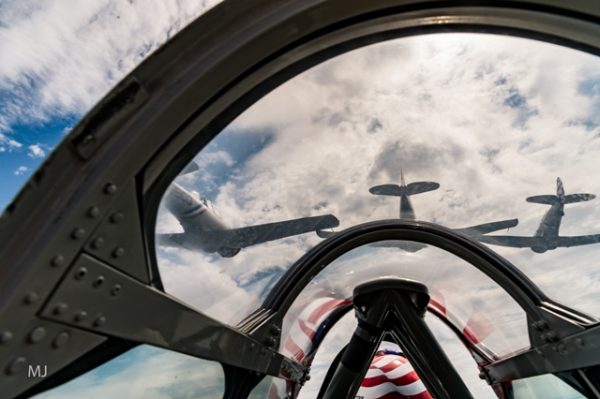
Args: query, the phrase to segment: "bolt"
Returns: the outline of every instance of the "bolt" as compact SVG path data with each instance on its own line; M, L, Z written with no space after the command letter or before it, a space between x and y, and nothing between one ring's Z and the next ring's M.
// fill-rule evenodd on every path
M39 298L39 296L34 292L29 292L24 299L25 304L29 304L28 305L35 303Z
M60 303L53 309L53 313L56 315L60 315L63 314L67 311L68 307L68 305L64 303Z
M81 311L75 315L75 322L82 322L87 316L87 312L85 311Z
M120 292L122 288L120 284L115 284L111 290L111 295L113 296L117 296Z
M77 228L73 230L71 236L74 239L80 239L85 236L86 231L82 228Z
M24 357L18 357L12 361L8 366L6 370L7 375L12 375L17 374L24 370L27 362L27 359Z
M268 337L264 342L264 343L267 347L271 347L275 346L276 342L276 339L273 337Z
M104 245L105 241L103 237L98 237L94 239L91 244L92 248L97 249L99 249Z
M113 250L112 255L113 258L119 258L123 256L125 252L124 248L122 247L118 247Z
M97 288L101 286L103 284L105 279L104 276L100 275L95 280L93 284L94 287Z
M70 334L66 331L59 333L54 339L51 345L55 348L59 348L63 346L68 342L70 338Z
M114 224L117 224L124 220L124 214L121 212L116 212L110 216L110 222Z
M115 184L111 183L107 183L104 188L104 193L110 195L114 194L117 190L117 186Z
M99 327L103 326L106 322L106 317L100 314L94 321L93 324L95 327Z
M9 342L13 338L13 334L9 331L8 330L0 333L0 344L5 344Z
M94 218L98 217L100 213L100 209L98 207L94 206L93 206L88 209L87 214L90 218Z
M557 348L559 353L563 355L566 355L568 352L567 347L563 344L562 343L557 346Z
M82 267L78 269L78 270L75 274L75 278L76 280L80 280L84 278L86 275L88 271L87 270L85 267Z
M575 340L575 344L580 347L584 347L585 345L585 341L581 338L576 338Z
M28 339L30 343L37 343L41 341L45 337L46 333L46 331L44 327L39 326L32 330L29 334Z
M60 266L64 264L64 257L61 255L57 255L52 258L51 263L52 266L56 267Z

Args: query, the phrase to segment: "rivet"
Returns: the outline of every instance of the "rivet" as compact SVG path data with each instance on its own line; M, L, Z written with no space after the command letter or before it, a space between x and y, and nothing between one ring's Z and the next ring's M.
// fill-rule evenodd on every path
M95 280L93 284L94 287L100 287L103 283L105 278L103 277L105 276L99 275Z
M94 320L93 324L95 327L99 327L103 326L106 322L107 321L105 316L101 315L100 315Z
M53 309L53 313L56 315L60 315L63 314L67 311L68 307L68 305L64 303L60 303Z
M2 331L4 332L0 333L0 344L5 344L9 342L13 338L13 334L9 331Z
M29 342L32 343L36 343L40 342L44 338L46 334L46 330L45 328L40 326L41 327L37 327L30 332L28 338Z
M99 208L95 206L92 206L88 209L87 214L89 217L94 218L98 217L100 213L100 209Z
M116 212L110 216L110 222L114 224L117 224L124 220L124 214L121 212Z
M64 257L61 255L57 255L52 258L51 263L52 266L56 267L60 266L64 264Z
M29 292L24 299L24 302L29 305L35 303L39 298L39 296L34 292Z
M96 237L92 242L91 246L95 249L99 249L104 245L105 241L103 237Z
M85 277L87 273L87 269L84 267L80 267L75 274L75 278L76 280L80 280L84 278Z
M115 284L111 290L111 295L114 296L118 295L120 293L121 289L122 288L120 284Z
M109 195L113 194L117 191L117 187L116 185L112 183L107 183L109 184L106 184L103 191L104 191L104 193Z
M59 333L54 339L51 345L55 348L59 348L63 346L68 342L70 338L70 334L66 331Z
M75 320L76 322L80 322L84 320L87 316L87 312L85 311L81 311L75 315Z
M6 370L6 374L12 375L17 374L24 370L27 363L27 359L24 357L18 357L12 361L8 366Z
M85 236L86 231L82 228L77 228L73 230L71 236L74 239L79 239Z
M115 258L119 258L123 256L125 252L125 249L122 247L118 247L113 250L112 255Z
M583 339L581 338L576 338L575 340L575 344L580 347L586 346L585 345L585 343Z

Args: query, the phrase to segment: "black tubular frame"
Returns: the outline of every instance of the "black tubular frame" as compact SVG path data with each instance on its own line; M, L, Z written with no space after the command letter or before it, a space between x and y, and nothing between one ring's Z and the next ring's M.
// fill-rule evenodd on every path
M585 1L535 0L509 1L335 0L227 0L196 20L133 71L86 116L37 171L0 218L0 332L2 339L0 391L7 397L28 396L39 385L48 387L96 366L99 358L85 359L103 345L114 342L116 349L102 356L104 362L135 344L147 342L123 326L111 325L100 312L93 322L79 323L49 315L49 307L60 294L76 305L81 288L69 280L88 256L96 266L132 288L184 313L194 312L163 293L154 247L154 231L158 206L165 189L186 163L240 113L280 84L324 60L367 44L410 35L455 31L509 34L556 43L599 55L600 4ZM354 227L312 249L287 273L262 308L235 329L198 314L198 331L207 326L236 341L273 355L275 361L262 361L261 372L299 376L306 371L262 342L280 322L293 294L330 261L351 248L381 239L403 239L437 245L474 264L507 290L530 316L530 338L534 349L520 358L521 375L558 371L567 358L571 366L589 365L600 349L595 319L552 302L515 268L489 250L446 229L424 223L405 224L392 220ZM43 385L16 372L24 362L47 358L56 369ZM26 338L38 328L59 339L67 331L71 340L60 349L40 350ZM512 359L503 359L503 363L488 368L491 382L507 380ZM92 241L108 231L116 246L112 254L94 250ZM125 225L106 227L111 214L121 211L131 219ZM90 294L85 305L104 312L105 297ZM228 377L245 388L227 390L232 398L256 382ZM254 369L254 365L247 361L230 361L227 370ZM546 361L543 369L531 367L542 355ZM190 346L183 345L176 350L187 352Z

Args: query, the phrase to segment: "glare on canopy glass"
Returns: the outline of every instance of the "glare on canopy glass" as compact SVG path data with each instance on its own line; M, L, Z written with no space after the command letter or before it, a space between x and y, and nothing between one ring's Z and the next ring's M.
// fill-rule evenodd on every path
M306 354L312 349L312 342L306 340L306 326L316 332L321 324L335 308L341 306L339 301L351 297L354 287L368 281L394 276L415 280L423 283L428 287L431 298L428 308L447 320L473 344L477 346L492 359L506 356L529 346L526 315L516 302L495 282L471 265L459 258L435 247L427 247L415 253L407 253L398 248L407 245L406 241L385 242L387 247L378 247L382 242L363 246L346 253L322 270L298 296L284 318L280 351L288 356L297 358L298 347ZM297 345L289 345L290 341Z
M184 174L175 179L163 198L156 227L158 264L165 290L223 322L236 323L258 307L274 284L296 259L332 232L367 221L401 217L429 221L453 228L479 227L460 231L484 242L519 267L553 299L596 316L600 315L600 269L596 261L600 256L600 198L600 181L589 174L600 167L600 66L598 57L560 46L527 39L481 34L444 33L402 38L375 44L339 55L289 80L251 106L199 152ZM424 255L423 248L402 248L389 252L390 257L402 252Z

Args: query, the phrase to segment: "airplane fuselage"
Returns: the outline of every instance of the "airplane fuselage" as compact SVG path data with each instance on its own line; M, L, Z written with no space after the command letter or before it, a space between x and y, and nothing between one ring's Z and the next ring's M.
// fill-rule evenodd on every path
M560 202L553 204L544 216L534 236L541 238L544 245L542 246L533 246L531 249L535 252L540 253L557 248L557 242L561 222L564 215L564 203Z
M416 216L411 202L409 198L409 196L404 193L400 196L400 210L399 214L401 219L411 220L415 220Z
M175 217L183 228L186 233L185 238L177 243L184 247L193 250L199 250L210 253L216 252L220 249L214 244L214 240L208 239L210 235L229 229L229 226L217 215L208 201L203 201L198 199L191 193L176 183L172 183L165 196L164 202L167 208Z

